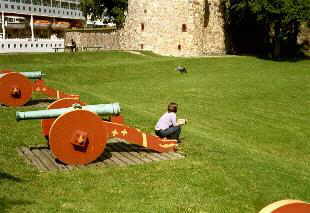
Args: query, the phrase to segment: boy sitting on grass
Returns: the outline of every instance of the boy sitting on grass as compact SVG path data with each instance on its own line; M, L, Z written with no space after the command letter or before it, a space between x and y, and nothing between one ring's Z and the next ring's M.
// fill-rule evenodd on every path
M186 119L178 119L178 121L176 117L177 109L178 107L176 103L173 102L168 105L168 111L161 116L157 123L155 127L155 134L161 138L174 139L178 141L179 144L180 142L179 138L181 131L181 126L187 123Z

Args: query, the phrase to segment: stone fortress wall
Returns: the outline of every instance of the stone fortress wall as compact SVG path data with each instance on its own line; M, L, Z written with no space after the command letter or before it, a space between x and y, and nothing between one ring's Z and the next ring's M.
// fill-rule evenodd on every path
M186 56L217 55L226 53L225 46L224 22L219 0L128 0L128 14L123 29L111 32L67 32L65 38L65 44L70 43L71 39L75 40L79 48L90 46L100 46L104 49L137 50L149 50L161 55Z
M182 56L222 55L226 53L229 48L226 44L230 45L229 37L225 31L221 0L128 0L128 12L123 29L114 31L112 30L98 32L86 31L66 32L65 40L65 44L71 43L71 38L75 40L79 48L99 46L103 49L112 50L149 50L161 55ZM310 46L309 28L303 27L298 39L299 44L304 43L309 52Z
M109 50L117 50L121 49L120 46L120 34L118 31L110 30L108 31L70 31L66 32L65 39L64 44L65 42L65 45L71 44L71 39L73 39L76 43L77 47L81 50L82 50L86 47L101 47L102 49Z
M122 49L139 50L150 50L161 55L184 56L196 56L212 54L225 54L225 43L224 22L223 15L221 11L220 0L132 0L128 0L128 15L120 37L120 45Z

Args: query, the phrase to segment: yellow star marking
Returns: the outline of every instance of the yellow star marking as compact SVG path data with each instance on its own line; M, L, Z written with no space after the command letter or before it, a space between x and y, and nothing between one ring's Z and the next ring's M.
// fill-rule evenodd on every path
M125 129L121 131L122 135L125 136L128 134L127 130Z
M119 134L117 130L115 128L112 132L112 136L114 137Z

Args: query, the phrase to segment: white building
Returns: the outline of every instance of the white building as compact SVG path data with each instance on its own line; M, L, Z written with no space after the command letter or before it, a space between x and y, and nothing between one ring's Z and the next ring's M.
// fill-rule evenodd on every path
M82 27L85 19L79 8L80 0L0 0L0 9L1 13L0 24L1 29L0 32L0 53L11 52L50 52L55 50L55 48L64 48L64 30L68 28L73 28Z

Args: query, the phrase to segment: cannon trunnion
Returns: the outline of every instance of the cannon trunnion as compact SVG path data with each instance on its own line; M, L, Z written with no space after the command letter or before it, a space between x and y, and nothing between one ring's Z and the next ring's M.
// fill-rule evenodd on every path
M119 103L82 106L80 104L78 100L66 98L58 100L52 104L49 110L45 110L28 112L17 112L16 116L17 120L42 119L42 123L43 135L47 138L51 150L55 157L59 160L67 164L74 165L79 165L87 164L97 159L104 151L108 139L113 138L118 138L123 139L131 143L140 145L147 148L160 152L164 152L175 151L177 140L170 140L162 139L156 136L143 132L139 129L128 126L123 123L123 118L120 114L120 108ZM99 115L109 115L109 119L103 120ZM79 103L79 104L72 107L67 106L73 103ZM58 109L57 107L67 107Z

